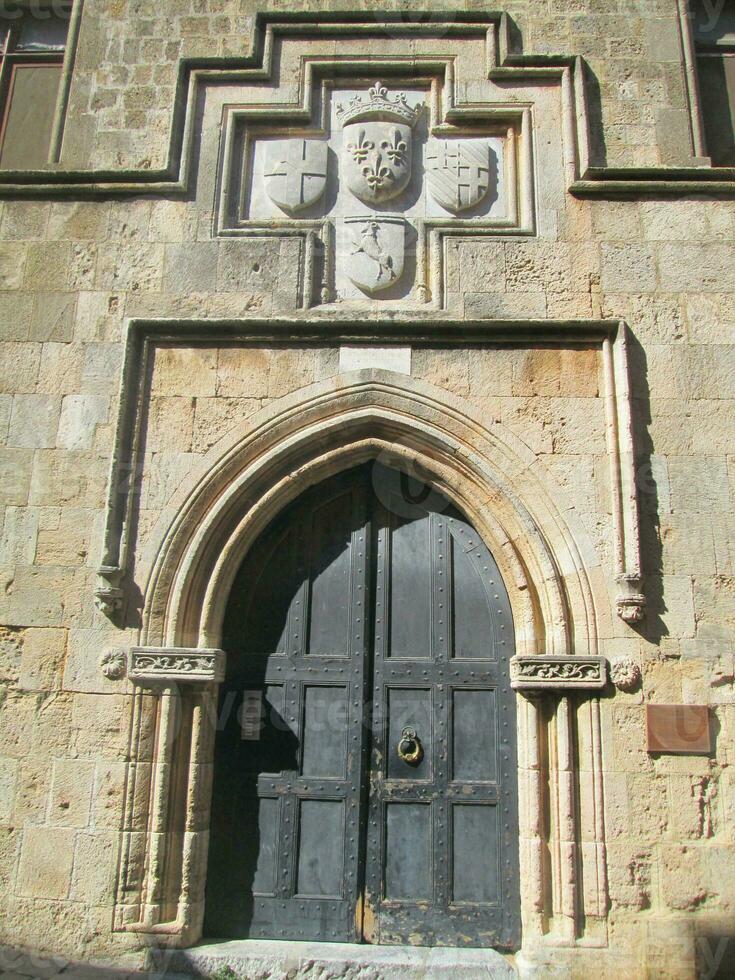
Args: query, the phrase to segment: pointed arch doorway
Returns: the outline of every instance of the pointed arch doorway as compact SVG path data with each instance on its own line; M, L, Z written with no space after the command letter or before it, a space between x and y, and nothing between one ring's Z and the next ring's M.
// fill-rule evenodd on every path
M204 932L212 938L255 938L518 948L520 938L515 698L507 671L514 644L510 602L494 559L474 529L443 495L418 479L374 461L330 478L306 491L272 522L246 556L230 594L223 637L229 665L219 698Z

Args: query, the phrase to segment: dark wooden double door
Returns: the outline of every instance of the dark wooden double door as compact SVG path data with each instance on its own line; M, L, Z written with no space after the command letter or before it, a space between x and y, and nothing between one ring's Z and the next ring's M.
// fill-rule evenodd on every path
M442 496L414 479L375 463L340 475L309 490L277 518L245 559L231 594L224 632L229 665L219 700L205 931L209 937L249 937L515 948L520 935L514 695L509 686L508 661L514 650L510 605L495 562L472 527Z

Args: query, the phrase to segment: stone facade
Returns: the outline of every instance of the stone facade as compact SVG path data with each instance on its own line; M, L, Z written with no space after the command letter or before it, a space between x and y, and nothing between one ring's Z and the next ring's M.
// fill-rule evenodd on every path
M103 1L82 9L59 164L35 175L0 173L0 682L0 942L64 956L143 963L150 944L188 946L200 937L211 759L204 715L214 695L226 588L250 541L301 487L375 455L418 466L471 517L501 566L513 607L520 678L518 685L523 941L515 966L527 976L715 977L735 961L735 659L735 345L735 184L731 172L709 167L697 148L682 12L676 1L508 3L501 18L470 3L462 15L432 3L430 16L354 14L349 4L324 4L323 23L234 0ZM422 95L433 113L426 124L500 146L507 207L500 213L407 217L416 231L402 291L340 289L340 262L350 265L330 215L257 214L231 204L248 181L247 128L269 126L280 139L301 139L321 125L321 90L362 91L379 77ZM652 755L646 751L645 704L707 704L715 742L710 755ZM189 656L194 676L157 681L131 658L149 648ZM172 789L165 774L178 748L162 736L181 716L192 719L186 781ZM167 813L186 811L185 840L166 840ZM160 868L173 862L182 872L173 885ZM580 685L575 656L594 680Z

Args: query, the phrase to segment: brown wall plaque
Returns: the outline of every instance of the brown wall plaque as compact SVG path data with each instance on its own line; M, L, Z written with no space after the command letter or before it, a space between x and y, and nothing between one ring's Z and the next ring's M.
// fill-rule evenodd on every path
M709 707L700 705L675 705L647 704L646 709L647 731L647 752L656 752L686 754L708 754L711 750L711 742L709 718Z

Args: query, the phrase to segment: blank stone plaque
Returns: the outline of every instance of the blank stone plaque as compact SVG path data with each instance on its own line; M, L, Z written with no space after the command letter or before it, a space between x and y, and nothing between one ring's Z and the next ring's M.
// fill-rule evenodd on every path
M709 707L700 705L658 705L648 704L646 708L647 734L647 751L653 753L660 752L678 754L708 754L711 750L711 743L709 717Z

